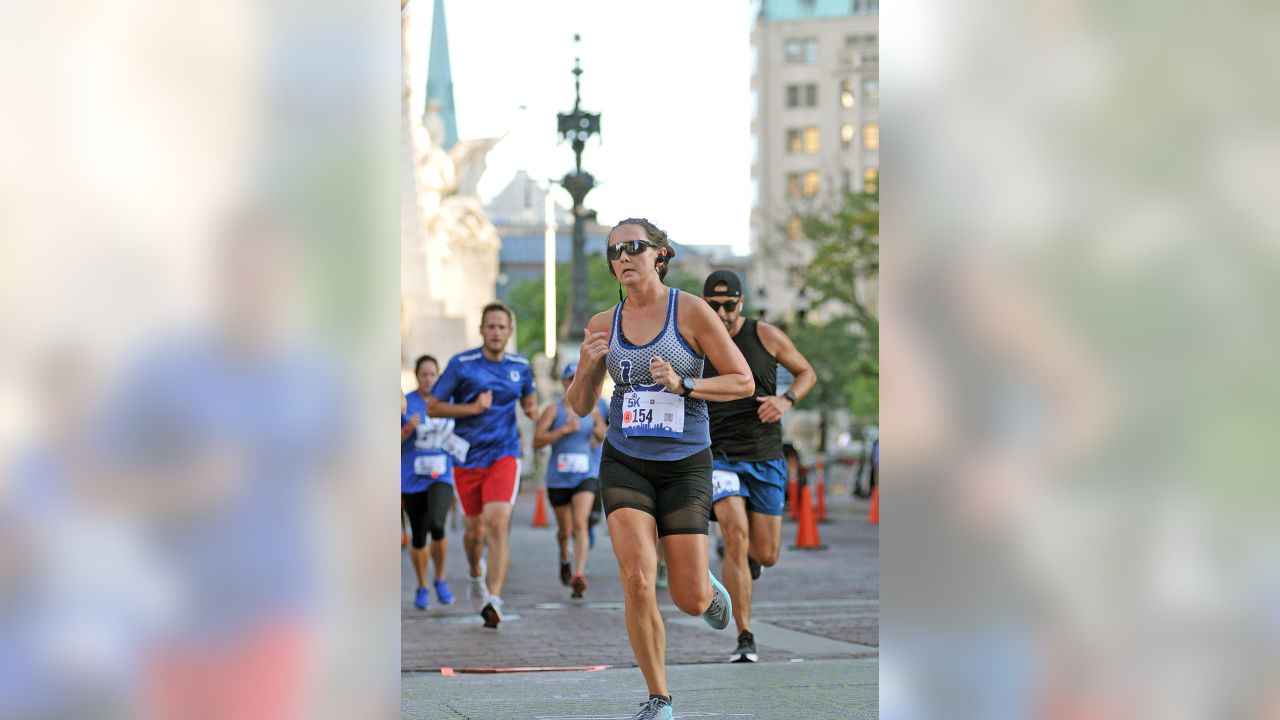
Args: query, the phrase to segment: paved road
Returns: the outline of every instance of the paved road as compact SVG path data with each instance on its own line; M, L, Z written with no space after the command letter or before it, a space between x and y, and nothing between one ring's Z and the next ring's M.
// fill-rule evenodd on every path
M554 529L532 529L533 492L522 492L512 520L513 560L504 597L506 618L498 630L485 629L465 600L466 565L459 534L449 533L448 577L459 600L455 605L418 611L411 606L415 581L405 552L402 569L402 715L413 718L629 718L645 693L624 629L621 590L609 540L600 526L589 569L590 588L583 600L573 600L559 581ZM756 582L752 625L762 661L756 666L724 663L737 642L733 626L718 632L679 612L662 591L659 602L668 628L667 663L680 717L875 718L878 653L878 528L866 524L866 502L840 497L828 497L829 521L818 526L827 551L794 551L795 523L784 524L782 557ZM610 666L603 671L475 675L464 671L473 668L532 667ZM441 675L442 667L454 670L454 676ZM719 562L713 557L713 570L719 575Z

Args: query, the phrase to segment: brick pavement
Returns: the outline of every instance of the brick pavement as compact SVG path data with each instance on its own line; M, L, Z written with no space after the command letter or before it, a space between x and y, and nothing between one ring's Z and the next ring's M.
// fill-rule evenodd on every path
M407 552L402 553L402 671L429 671L441 668L588 665L634 666L623 619L621 590L609 540L600 525L589 568L590 589L583 600L570 600L569 589L559 583L554 529L531 528L534 492L522 491L512 519L513 558L504 596L506 618L498 630L485 629L465 599L466 564L459 533L450 532L447 574L458 601L447 608L434 603L424 612L411 607L415 582ZM753 623L762 662L878 656L878 528L866 523L866 501L829 495L827 504L830 521L818 526L827 551L797 551L787 548L795 539L795 523L784 523L782 553L776 566L766 569L754 588ZM667 665L722 663L735 644L733 625L718 633L675 609L665 592L660 591L660 604L668 629ZM712 555L712 570L719 575L719 561Z

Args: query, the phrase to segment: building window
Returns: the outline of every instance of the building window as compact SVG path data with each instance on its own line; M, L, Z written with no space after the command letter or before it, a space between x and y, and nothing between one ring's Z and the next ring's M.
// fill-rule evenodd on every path
M878 0L851 0L851 5L852 13L856 15L878 15Z
M788 154L817 154L820 148L819 129L815 126L798 129L788 129L786 146Z
M818 171L808 171L803 174L802 181L802 192L805 197L810 198L814 197L818 194L820 185L820 177Z
M803 128L803 152L807 154L815 154L819 152L820 148L820 134L817 126Z
M863 78L862 84L863 98L867 104L878 104L878 77Z
M786 107L790 108L803 107L815 107L817 104L817 85L813 83L801 85L787 85L785 89L786 97Z
M797 173L789 173L787 176L787 198L793 199L801 197L801 174Z
M842 107L847 108L852 108L855 104L855 97L853 81L849 79L841 80L840 87L840 102Z
M785 42L785 59L788 64L811 64L817 61L817 38L805 38L803 39L790 39Z
M799 216L793 216L787 221L786 230L788 238L793 241L797 241L804 238L803 223Z
M869 151L878 150L879 146L879 142L878 123L865 123L863 126L863 148Z
M869 193L874 193L878 192L878 168L869 167L864 169L863 174L863 191Z
M856 126L852 123L845 123L841 125L840 135L842 148L848 148L852 146L854 138L856 134Z

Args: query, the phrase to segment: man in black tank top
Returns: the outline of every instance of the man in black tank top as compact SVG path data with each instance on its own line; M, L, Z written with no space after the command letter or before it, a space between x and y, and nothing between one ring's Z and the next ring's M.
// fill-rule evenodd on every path
M723 533L725 545L723 580L732 600L734 618L739 631L738 646L729 658L730 662L756 662L758 657L750 624L752 580L759 576L761 566L773 566L780 550L783 505L788 472L784 456L780 418L810 391L816 381L816 373L787 335L775 326L742 317L743 294L740 279L730 271L715 271L707 278L702 295L724 324L751 369L755 382L755 396L733 401L708 403L713 460L713 511ZM776 372L780 363L796 376L792 386L781 395L777 394ZM713 365L707 361L703 377L712 377L718 374Z

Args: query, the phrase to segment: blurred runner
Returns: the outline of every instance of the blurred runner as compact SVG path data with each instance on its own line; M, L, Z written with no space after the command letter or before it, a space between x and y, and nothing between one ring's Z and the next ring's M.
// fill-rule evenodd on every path
M504 350L513 330L514 316L507 306L496 301L483 308L481 328L483 346L453 356L428 398L428 414L432 417L457 419L454 431L457 440L447 448L457 459L454 472L455 485L465 518L464 548L470 565L469 598L488 628L496 628L501 620L502 592L510 560L509 529L511 513L519 487L521 447L515 412L517 403L530 419L537 420L536 388L527 359ZM483 556L486 541L489 547L487 574Z
M429 555L435 567L434 586L439 602L447 606L455 601L444 575L447 552L445 521L454 496L453 481L453 459L443 448L453 434L455 420L428 417L427 398L439 375L438 361L430 355L423 355L414 363L418 389L404 396L405 406L401 420L401 483L402 501L410 523L412 537L410 553L418 582L414 603L416 608L425 609L428 605L426 574Z
M734 273L722 270L711 273L704 284L704 298L718 317L749 366L755 383L755 396L726 402L709 402L713 459L713 511L724 537L723 579L733 602L735 622L739 631L738 645L728 659L732 662L756 662L758 657L750 622L752 582L760 576L762 566L769 567L777 561L781 539L781 527L788 475L782 440L781 417L813 388L817 374L783 331L769 324L743 317L742 283ZM775 395L778 364L794 374L792 386L782 395ZM713 364L707 363L703 378L714 378L719 374Z
M588 521L599 490L599 457L593 450L604 440L606 425L597 408L586 417L580 418L567 408L563 399L547 406L538 420L533 441L534 449L552 445L546 477L547 493L556 517L561 582L572 587L572 597L581 598L588 585L585 576L589 552ZM562 382L566 389L571 385L578 363L570 363L563 369ZM569 560L568 541L570 534L573 538L573 563Z

